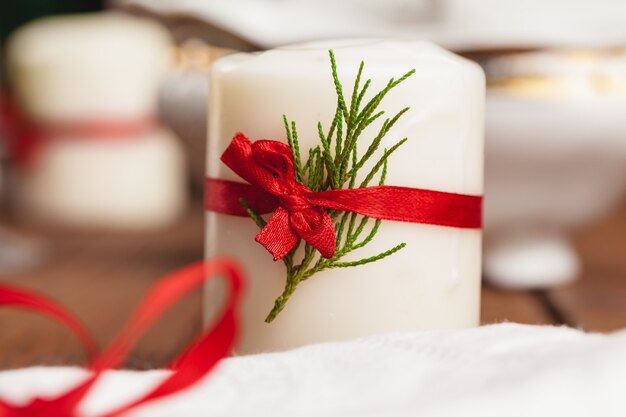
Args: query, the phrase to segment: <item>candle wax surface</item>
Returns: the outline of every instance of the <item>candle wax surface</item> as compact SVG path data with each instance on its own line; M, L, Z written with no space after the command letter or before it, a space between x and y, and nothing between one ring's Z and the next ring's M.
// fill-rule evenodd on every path
M32 161L20 171L18 200L21 214L38 222L49 223L78 228L119 230L123 231L146 230L162 227L173 222L184 212L187 197L186 184L186 171L184 155L177 138L167 129L159 128L137 137L123 138L106 138L56 137L45 142L37 149Z
M209 109L208 176L239 181L243 181L219 160L236 132L242 132L252 140L267 139L286 141L282 115L296 122L303 157L308 154L308 149L318 145L317 124L320 120L327 131L336 108L336 97L327 49L334 49L345 96L349 99L360 61L366 61L362 80L373 80L364 102L384 87L390 78L400 76L415 67L415 74L388 94L380 106L389 118L407 105L411 108L384 138L380 149L388 148L404 137L409 139L389 160L386 184L477 195L483 194L483 140L484 76L478 66L432 44L414 41L352 40L304 44L257 53L231 55L217 60L212 69ZM383 332L466 327L478 325L481 271L481 231L428 225L384 221L372 242L342 259L349 261L371 256L405 242L405 248L389 257L363 266L324 270L299 285L286 307L270 325L263 321L285 286L285 266L253 240L259 229L251 219L208 212L206 226L206 253L208 257L223 255L234 257L242 263L248 276L246 296L241 315L242 329L238 353L281 350L312 343L343 340ZM221 290L214 284L206 287L205 318L209 323L220 306ZM361 134L358 150L361 156L382 125L383 118ZM360 171L364 177L369 171L367 166Z

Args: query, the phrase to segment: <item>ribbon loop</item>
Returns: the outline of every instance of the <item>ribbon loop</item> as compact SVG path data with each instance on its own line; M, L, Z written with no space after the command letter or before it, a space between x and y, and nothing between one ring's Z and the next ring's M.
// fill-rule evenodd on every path
M331 258L335 252L335 235L333 223L325 210L312 204L308 196L312 191L296 181L291 149L283 143L270 140L260 140L253 143L241 133L238 133L222 156L222 160L226 165L243 178L277 198L278 206L269 222L257 235L255 240L266 248L273 256L274 260L283 259L297 243L300 237L320 251L324 257Z
M91 334L77 318L71 313L53 301L43 296L14 287L6 285L0 285L0 305L5 306L11 306L32 311L49 317L57 321L73 333L81 343L90 358L94 356L97 351L97 344Z
M154 389L137 400L101 415L98 417L116 417L147 402L179 392L195 383L211 371L218 362L229 354L234 345L237 333L237 311L242 291L242 274L236 262L224 258L206 262L198 262L174 272L160 280L146 296L134 315L119 335L100 356L95 358L90 365L91 373L86 379L73 388L59 396L51 399L35 398L26 406L14 406L0 399L0 417L75 417L80 403L106 370L121 364L134 343L157 318L173 304L210 277L223 276L229 285L230 291L222 315L213 328L203 334L182 353L173 365L173 373ZM85 338L84 330L73 317L48 300L21 290L0 286L0 304L26 307L51 316L64 323L81 338Z
M145 298L135 314L118 337L104 352L98 361L93 364L97 373L121 362L132 345L145 330L174 303L210 277L224 276L228 281L230 292L226 300L222 315L215 325L200 336L172 362L173 373L164 381L150 392L131 403L107 413L99 417L116 417L127 411L143 404L178 392L194 384L211 371L220 360L230 354L235 343L237 324L237 308L242 292L242 272L237 264L227 259L216 259L210 262L196 262L161 279Z

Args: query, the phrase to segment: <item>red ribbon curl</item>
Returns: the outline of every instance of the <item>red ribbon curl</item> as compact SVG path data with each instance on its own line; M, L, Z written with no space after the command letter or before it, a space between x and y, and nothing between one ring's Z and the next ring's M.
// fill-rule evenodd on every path
M208 262L197 262L163 277L149 292L131 319L111 344L100 355L95 355L95 344L90 334L75 317L55 303L39 295L8 286L0 285L0 304L30 309L53 318L62 323L77 336L92 358L88 368L91 372L86 379L66 392L54 398L35 398L24 406L16 406L0 399L0 417L77 417L77 407L104 372L121 364L136 341L170 306L209 278L216 276L224 277L229 284L230 294L227 298L221 317L214 326L189 345L170 366L172 373L155 388L136 400L98 416L103 417L117 417L145 403L177 393L193 385L210 372L219 361L230 354L235 342L237 331L237 310L242 290L242 274L239 267L235 262L225 259L216 259Z
M378 219L464 228L481 228L482 196L469 195L405 187L383 185L353 189L342 189L314 192L296 181L291 149L286 144L271 140L260 140L253 143L241 133L237 133L220 159L249 184L206 177L205 210L239 216L248 216L240 201L242 197L258 214L273 213L267 224L257 235L255 240L266 248L276 260L282 259L296 244L301 238L314 247L326 258L334 257L336 241L334 226L326 210L336 210L347 211Z

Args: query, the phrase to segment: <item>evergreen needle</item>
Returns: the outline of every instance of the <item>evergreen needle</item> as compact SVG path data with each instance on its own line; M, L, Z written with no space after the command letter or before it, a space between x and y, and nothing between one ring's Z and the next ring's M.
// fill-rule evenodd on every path
M266 221L257 213L253 210L249 204L244 198L240 198L239 201L244 207L249 216L257 225L261 229L265 227L266 225Z

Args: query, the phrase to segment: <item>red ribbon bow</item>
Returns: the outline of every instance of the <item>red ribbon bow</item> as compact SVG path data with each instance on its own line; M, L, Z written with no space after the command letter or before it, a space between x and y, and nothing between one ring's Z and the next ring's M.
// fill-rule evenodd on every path
M222 161L245 180L276 198L279 203L268 223L256 236L256 241L263 245L274 256L274 260L282 259L297 243L300 237L320 251L323 256L329 258L333 256L335 251L335 236L334 225L327 212L322 207L313 204L310 198L313 193L304 185L296 182L291 148L280 142L268 140L259 140L253 144L241 133L236 135L231 144L222 155Z
M117 417L145 403L177 393L193 385L210 372L220 360L230 354L235 342L237 330L237 307L241 297L242 277L238 264L226 259L218 259L208 262L198 262L174 272L163 278L153 287L131 319L111 344L100 355L96 355L96 345L91 335L76 318L57 304L41 296L20 289L7 286L0 286L0 305L13 306L32 310L55 319L71 330L80 340L92 359L88 369L92 372L86 379L68 391L54 398L36 398L24 406L15 406L0 399L0 417L75 417L80 402L106 370L120 365L136 341L163 312L186 294L212 276L224 276L228 282L230 291L221 317L214 326L189 345L171 365L172 373L154 389L136 400L103 414L98 417Z
M353 189L342 189L314 192L295 180L293 157L290 147L278 141L260 140L253 143L241 133L238 133L221 157L222 161L249 184L213 178L206 178L205 208L210 211L246 217L247 213L239 198L245 199L251 207L261 214L273 212L272 216L265 227L257 235L255 240L266 248L276 260L281 259L294 247L301 238L317 249L326 258L334 257L336 241L334 226L325 209L355 212L362 215L379 219L465 228L481 228L482 196L476 196L396 186L376 186Z

